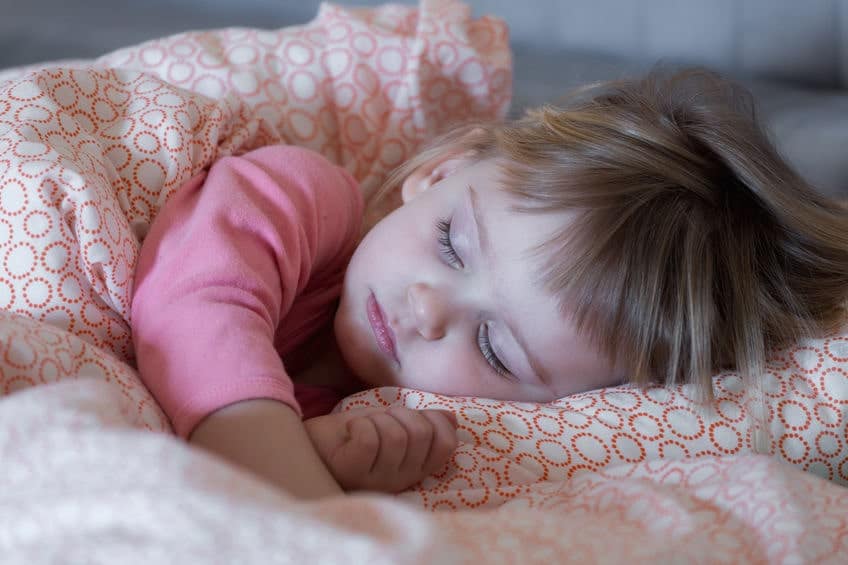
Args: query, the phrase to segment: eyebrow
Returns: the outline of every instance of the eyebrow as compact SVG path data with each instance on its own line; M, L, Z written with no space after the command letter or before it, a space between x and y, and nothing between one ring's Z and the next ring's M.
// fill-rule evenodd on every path
M478 247L489 265L492 264L494 256L492 252L491 243L488 229L478 209L478 195L472 186L468 185L472 215L472 219L476 227L475 231L478 237ZM550 378L537 361L532 355L526 341L518 330L518 326L514 324L508 313L504 312L504 319L510 331L524 352L530 364L531 368L542 382L549 386L551 382Z

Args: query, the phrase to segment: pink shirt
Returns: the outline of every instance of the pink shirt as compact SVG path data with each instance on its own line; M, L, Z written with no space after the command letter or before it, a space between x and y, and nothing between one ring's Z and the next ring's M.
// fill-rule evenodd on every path
M205 416L227 405L246 399L267 398L284 402L301 414L292 383L281 359L332 319L333 307L341 289L344 271L357 243L364 206L356 181L346 172L316 153L294 146L270 146L236 157L225 157L181 187L155 219L141 249L137 267L130 323L141 377L164 410L178 435L186 437Z

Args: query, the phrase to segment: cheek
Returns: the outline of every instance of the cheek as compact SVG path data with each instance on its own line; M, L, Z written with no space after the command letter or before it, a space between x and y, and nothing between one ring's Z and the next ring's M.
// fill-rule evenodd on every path
M558 397L590 391L596 389L619 384L619 373L610 362L587 346L579 347L572 345L564 349L566 353L570 354L559 366L559 378Z
M429 344L409 352L405 358L402 373L396 376L394 385L449 396L468 396L510 401L545 402L556 399L546 387L531 383L516 382L496 377L481 366L476 357L477 353L470 349L457 350L442 344L438 346Z
M368 270L369 263L374 263L371 258L373 246L369 241L365 240L356 248L348 264L345 276L348 282L354 282L362 277Z
M482 396L486 393L484 385L485 380L480 374L479 366L473 362L468 353L457 348L444 345L422 344L423 346L410 351L404 357L404 366L399 379L403 386L451 396L469 395Z

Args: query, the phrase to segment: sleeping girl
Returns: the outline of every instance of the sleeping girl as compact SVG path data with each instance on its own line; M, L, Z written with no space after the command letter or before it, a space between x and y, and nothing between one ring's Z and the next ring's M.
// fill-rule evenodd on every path
M848 217L845 211L809 187L776 152L757 123L750 96L736 85L704 70L657 70L639 79L605 83L577 90L557 106L540 108L513 122L466 124L443 135L393 173L368 207L380 207L398 195L402 203L361 236L365 208L358 185L348 173L312 151L292 146L270 146L221 160L183 186L161 210L144 242L137 267L132 308L132 330L140 374L179 435L250 470L298 497L315 498L353 490L396 492L411 486L446 464L457 444L455 416L442 410L366 409L330 412L339 398L366 387L399 386L451 396L475 396L514 401L547 402L575 393L620 384L692 383L706 402L712 397L711 375L733 367L752 382L762 370L766 351L801 337L831 331L841 324L848 280Z

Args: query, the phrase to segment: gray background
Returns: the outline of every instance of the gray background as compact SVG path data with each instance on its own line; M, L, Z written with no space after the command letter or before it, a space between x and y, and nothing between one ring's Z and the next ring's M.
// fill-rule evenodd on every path
M553 53L561 49L576 49L616 56L634 57L649 60L664 58L703 63L727 70L797 81L820 86L846 85L848 62L845 56L848 45L848 0L468 0L476 15L492 13L508 20L514 44L522 51L535 50ZM63 57L92 57L118 47L183 30L231 26L277 27L307 21L317 12L318 0L0 0L0 67ZM339 0L338 4L373 5L379 0ZM404 4L414 4L414 0L398 0Z
M637 73L657 61L703 64L744 80L757 96L768 127L781 151L806 177L826 192L848 196L848 89L848 0L467 0L475 15L492 14L503 17L509 24L514 55L514 115L524 107L555 99L573 84ZM308 21L317 13L318 0L0 0L0 68L63 58L89 58L148 39L192 29L240 26L275 28ZM380 0L339 0L340 5L374 5ZM405 4L415 4L414 0L398 0Z

